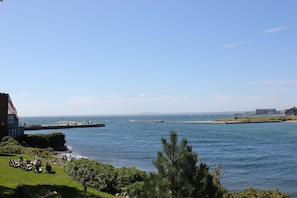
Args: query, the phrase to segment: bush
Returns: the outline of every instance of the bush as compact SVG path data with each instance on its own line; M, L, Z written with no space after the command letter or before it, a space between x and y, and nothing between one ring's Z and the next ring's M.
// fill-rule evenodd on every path
M59 132L54 132L56 133L44 134L27 134L23 136L22 137L21 139L24 143L25 144L31 147L44 148L52 147L53 148L56 150L64 150L65 148L65 136L64 134Z
M117 188L117 183L116 179L117 175L114 167L110 165L102 164L98 162L92 160L84 159L80 159L78 160L74 160L70 162L68 162L65 168L66 173L75 180L81 182L83 186L87 187L88 186L92 187L99 190L103 192L108 192L106 193L114 194L120 191L120 190L121 189Z
M279 191L278 189L274 190L262 190L251 188L247 188L240 192L226 192L223 197L226 198L252 198L256 197L263 198L289 198L289 196Z
M118 174L117 178L117 182L120 188L125 187L126 187L134 183L139 181L143 181L146 174L144 171L141 171L137 169L134 167L130 168L124 167L117 169Z
M1 139L0 146L0 153L6 153L19 154L23 153L23 146L19 144L19 142L17 140L10 136L5 136Z
M143 181L145 176L145 172L138 170L135 168L125 168L127 167L119 168L115 168L110 165L100 163L93 160L85 159L80 159L78 160L73 160L67 163L65 170L67 174L75 180L80 182L86 189L88 185L89 186L99 190L103 192L106 192L111 194L115 194L123 191L127 192L131 191L135 191L135 186L132 184Z
M24 154L32 156L38 156L47 159L53 159L52 153L46 149L34 148L21 145L16 139L10 136L6 136L2 138L0 142L0 153L19 154ZM55 160L57 160L56 157ZM59 161L61 161L60 159Z

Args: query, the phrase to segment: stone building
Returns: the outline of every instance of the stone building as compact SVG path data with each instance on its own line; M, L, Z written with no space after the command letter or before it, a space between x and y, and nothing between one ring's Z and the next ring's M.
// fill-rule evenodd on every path
M18 137L24 134L24 127L22 126L20 126L19 120L16 108L15 108L9 95L9 94L4 93L0 93L0 138L4 137L5 136L9 136Z

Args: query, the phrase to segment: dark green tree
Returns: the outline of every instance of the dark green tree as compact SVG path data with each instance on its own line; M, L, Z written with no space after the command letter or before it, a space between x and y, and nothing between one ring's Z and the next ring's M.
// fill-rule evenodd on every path
M157 157L153 162L159 173L151 173L149 177L145 182L144 186L143 197L150 196L148 197L169 198L198 198L210 197L217 198L222 197L222 191L218 177L209 172L209 165L198 162L198 153L192 152L192 147L187 144L188 142L186 138L182 139L180 144L178 144L176 132L172 131L170 137L170 143L164 138L162 138L163 152L159 150Z

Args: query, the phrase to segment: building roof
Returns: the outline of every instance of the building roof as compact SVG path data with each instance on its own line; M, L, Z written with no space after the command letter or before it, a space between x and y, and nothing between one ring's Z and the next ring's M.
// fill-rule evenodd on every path
M7 106L8 104L7 114L15 114L17 117L17 111L13 104L13 103L9 95L9 94L4 93L0 93L0 95L5 96L3 97L7 98Z
M15 114L17 117L17 111L12 102L9 96L8 98L8 114Z

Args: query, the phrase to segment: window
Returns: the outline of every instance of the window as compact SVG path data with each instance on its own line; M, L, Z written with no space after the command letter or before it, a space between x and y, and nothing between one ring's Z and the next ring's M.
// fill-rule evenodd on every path
M16 130L14 129L10 130L9 131L9 136L17 137L16 136Z
M8 123L14 123L14 115L9 115L8 118Z

